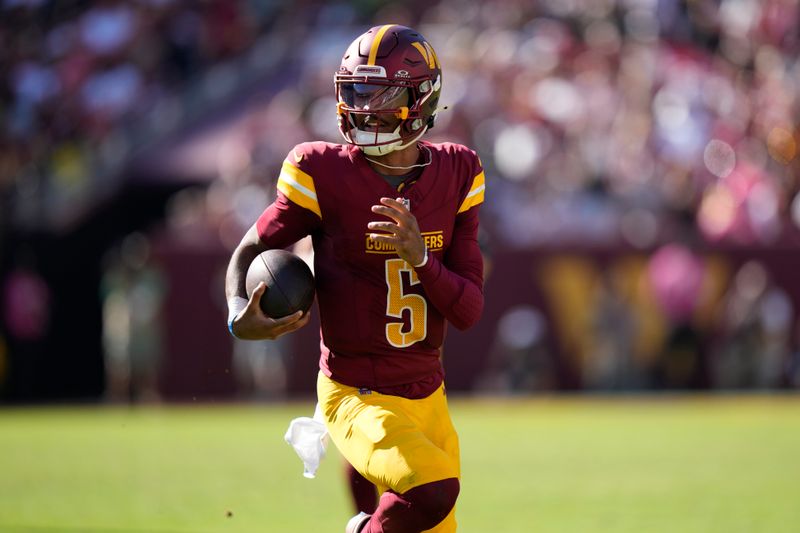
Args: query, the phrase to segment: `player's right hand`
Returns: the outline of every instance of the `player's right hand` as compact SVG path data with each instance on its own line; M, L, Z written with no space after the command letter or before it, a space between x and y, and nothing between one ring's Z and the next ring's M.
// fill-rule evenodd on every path
M248 340L273 340L284 334L290 333L306 325L310 319L310 313L301 311L276 319L271 318L264 313L259 304L261 298L266 290L265 282L260 282L253 292L246 307L233 321L233 332L237 338Z

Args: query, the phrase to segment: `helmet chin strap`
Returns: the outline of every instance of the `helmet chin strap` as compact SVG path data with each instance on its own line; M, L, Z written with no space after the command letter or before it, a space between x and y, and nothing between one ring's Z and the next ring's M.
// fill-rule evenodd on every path
M423 145L419 146L424 149L428 156L426 162L422 163L418 163L408 166L392 166L370 158L365 155L365 159L377 165L387 168L395 170L410 170L414 168L419 168L429 166L432 162L432 155L429 148Z

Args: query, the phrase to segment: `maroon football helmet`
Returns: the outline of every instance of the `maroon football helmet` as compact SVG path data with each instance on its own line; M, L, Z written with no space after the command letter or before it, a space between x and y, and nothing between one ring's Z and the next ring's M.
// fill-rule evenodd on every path
M335 79L339 129L347 142L356 146L369 155L382 155L411 145L429 128L433 126L441 90L441 68L435 52L422 35L410 28L399 25L375 26L354 40L345 53Z

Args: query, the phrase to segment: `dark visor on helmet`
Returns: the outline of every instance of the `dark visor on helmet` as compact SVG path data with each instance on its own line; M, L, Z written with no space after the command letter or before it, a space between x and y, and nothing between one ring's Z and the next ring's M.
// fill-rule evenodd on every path
M341 101L345 103L348 107L355 109L376 111L397 109L404 106L409 106L409 96L407 87L390 86L377 84L349 83L340 83L339 97Z

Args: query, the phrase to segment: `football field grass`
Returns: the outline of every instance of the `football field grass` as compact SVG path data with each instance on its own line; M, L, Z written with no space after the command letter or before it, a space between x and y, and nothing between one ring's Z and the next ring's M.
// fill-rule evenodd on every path
M613 398L451 399L452 415L461 435L463 478L458 510L460 533L590 532L773 533L800 531L800 396L713 397L644 396ZM333 451L325 460L316 480L302 478L302 465L282 437L290 418L312 414L312 404L236 405L193 407L80 407L0 409L0 532L80 533L275 532L340 533L351 512L341 472L341 460Z

